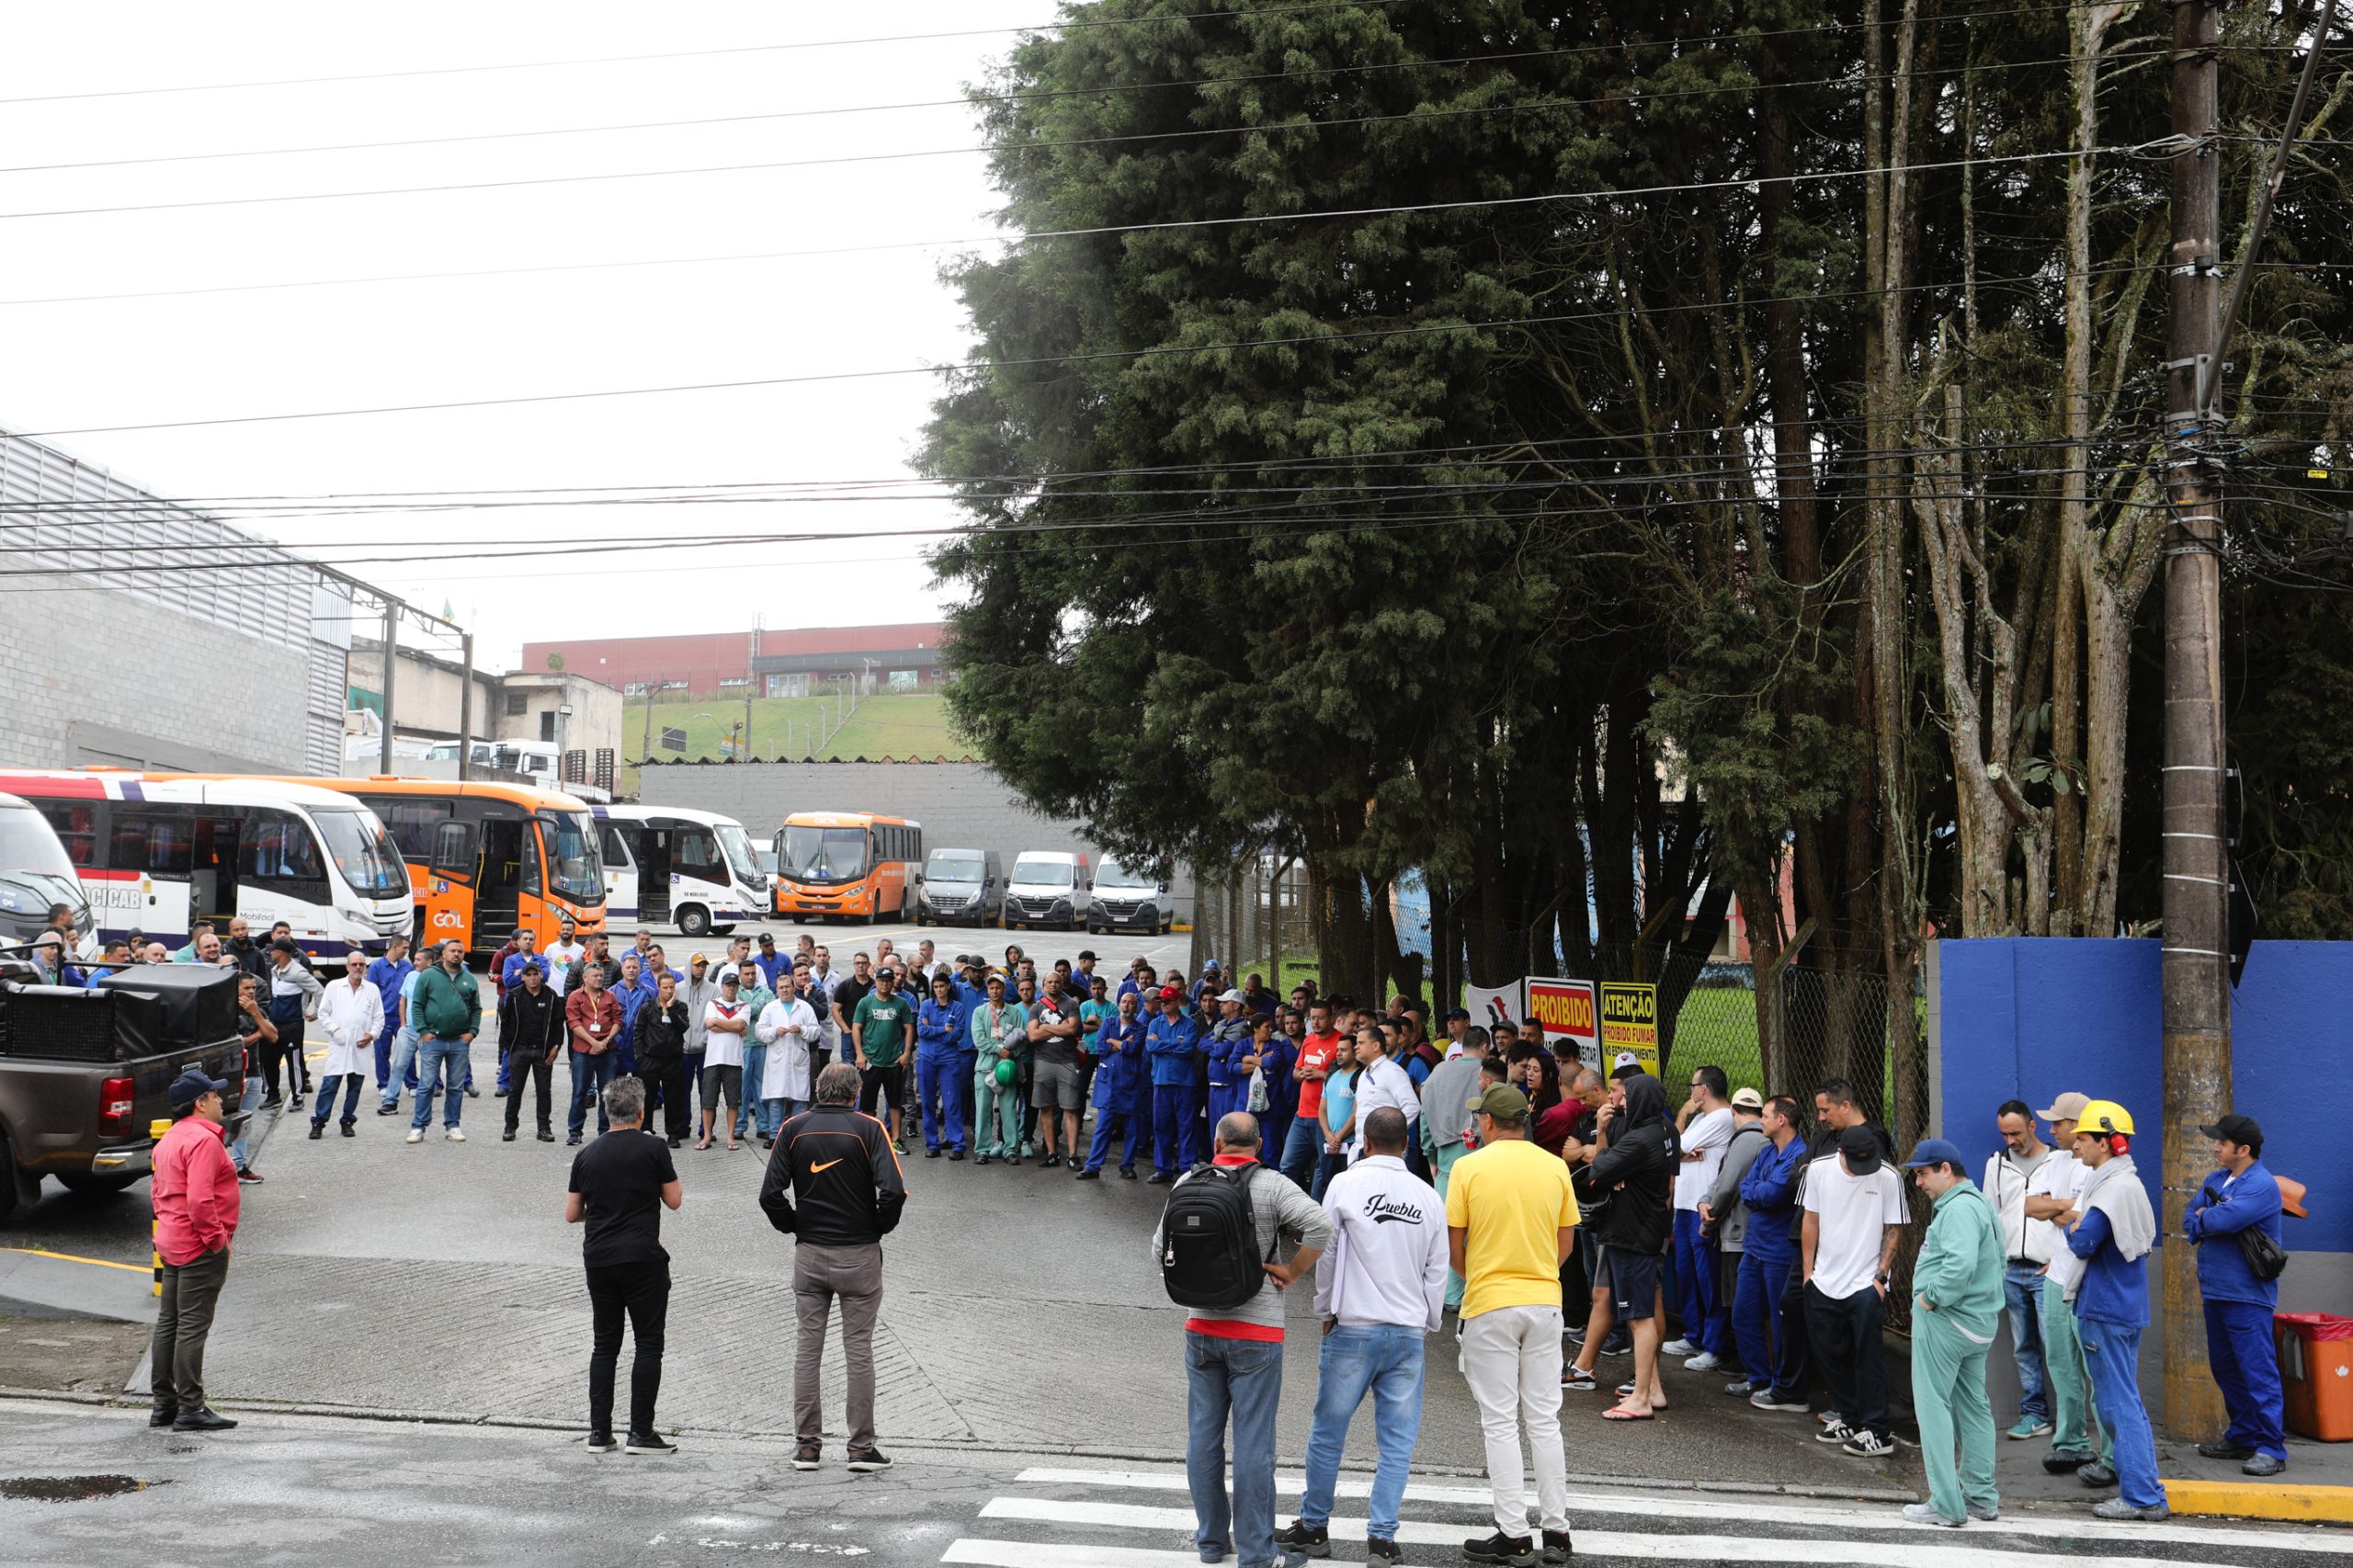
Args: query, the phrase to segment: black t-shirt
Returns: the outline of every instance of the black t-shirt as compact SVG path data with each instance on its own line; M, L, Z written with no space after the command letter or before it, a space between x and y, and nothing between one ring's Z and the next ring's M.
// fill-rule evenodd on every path
M876 988L871 980L860 981L852 975L844 977L837 982L833 992L833 1001L839 1010L840 1017L844 1024L854 1028L856 1013L858 1004ZM846 1048L843 1059L847 1060L850 1054Z
M585 1209L584 1264L590 1267L668 1260L659 1240L662 1187L678 1178L665 1141L638 1130L606 1131L582 1149L574 1160L568 1190L583 1197Z
M1075 1065L1078 1060L1080 1037L1054 1034L1031 1041L1033 1062L1048 1065ZM1080 1017L1079 1005L1064 993L1053 998L1040 997L1031 1012L1031 1021L1059 1025Z

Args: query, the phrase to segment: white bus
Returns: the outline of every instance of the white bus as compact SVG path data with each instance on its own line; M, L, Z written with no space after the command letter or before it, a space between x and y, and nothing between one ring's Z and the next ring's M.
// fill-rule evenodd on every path
M730 931L736 923L763 919L773 906L772 883L745 827L733 819L708 812L673 807L597 805L590 808L599 828L599 846L606 876L608 930L629 919L645 925L674 923L689 937Z
M375 814L356 800L318 787L267 779L167 778L114 769L62 771L0 770L0 790L30 802L54 828L88 898L100 941L120 937L136 929L174 948L186 944L193 923L208 919L225 940L230 917L244 916L258 940L280 919L290 924L291 937L314 960L335 960L352 949L381 956L392 937L410 933L415 906L405 866Z

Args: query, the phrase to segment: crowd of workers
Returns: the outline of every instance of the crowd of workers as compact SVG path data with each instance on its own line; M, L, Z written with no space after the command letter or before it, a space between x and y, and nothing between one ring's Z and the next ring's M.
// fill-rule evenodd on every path
M1176 1185L1222 1166L1250 1165L1264 1256L1284 1243L1311 1262L1358 1207L1449 1216L1426 1314L1403 1261L1353 1296L1379 1311L1332 1312L1345 1365L1328 1371L1308 1453L1309 1500L1281 1550L1315 1545L1317 1475L1335 1467L1348 1413L1370 1393L1382 1408L1374 1527L1392 1517L1419 1413L1419 1335L1459 1313L1465 1376L1481 1405L1494 1474L1519 1475L1521 1426L1537 1455L1539 1519L1531 1531L1517 1488L1497 1484L1497 1537L1467 1544L1472 1562L1538 1562L1568 1528L1551 1479L1562 1393L1615 1387L1604 1420L1645 1421L1665 1407L1660 1358L1727 1375L1724 1392L1764 1410L1807 1414L1815 1380L1830 1392L1814 1436L1858 1458L1894 1451L1881 1322L1910 1207L1898 1171L1910 1171L1929 1214L1913 1273L1913 1391L1931 1494L1906 1517L1948 1527L1996 1517L1987 1358L2006 1312L2022 1397L2012 1440L2051 1439L2044 1468L2119 1493L2095 1508L2105 1518L2161 1519L2167 1508L2135 1376L2156 1221L2131 1161L2132 1118L2120 1104L2068 1092L2037 1113L2015 1099L1996 1112L2004 1146L1974 1180L1955 1144L1926 1139L1904 1160L1847 1082L1821 1082L1807 1106L1692 1068L1681 1108L1631 1055L1603 1071L1549 1048L1536 1025L1481 1028L1456 1008L1435 1037L1410 998L1376 1010L1299 986L1287 998L1211 960L1196 980L1136 960L1114 979L1086 952L1043 966L1014 946L1001 962L880 941L842 968L809 936L786 951L769 933L676 966L648 931L620 955L564 926L543 950L526 929L489 966L490 1003L457 944L363 962L322 985L281 947L200 932L188 957L245 967L240 1005L256 1067L247 1101L277 1099L278 1063L300 1108L303 1030L328 1037L310 1136L321 1138L339 1094L345 1137L371 1073L382 1116L414 1094L408 1142L422 1142L438 1098L447 1138L461 1140L473 1039L494 1008L506 1140L533 1099L540 1139L553 1142L551 1064L570 1063L568 1142L581 1144L592 1105L603 1132L616 1080L665 1149L774 1145L788 1119L851 1103L900 1153L1053 1169ZM2266 1476L2284 1469L2280 1386L2269 1333L2282 1199L2252 1119L2230 1115L2209 1129L2218 1164L2188 1214L2230 1430L2200 1450ZM1194 1413L1193 1447L1206 1454L1233 1424L1234 1492L1195 1479L1205 1549L1245 1528L1245 1456L1272 1447L1273 1395L1247 1392L1267 1358L1214 1340L1279 1340L1282 1310L1271 1296L1234 1320L1188 1319L1188 1360L1220 1408ZM1486 1203L1556 1208L1560 1223L1478 1218ZM1403 1244L1392 1221L1358 1262ZM1604 1378L1603 1358L1626 1355L1631 1375Z

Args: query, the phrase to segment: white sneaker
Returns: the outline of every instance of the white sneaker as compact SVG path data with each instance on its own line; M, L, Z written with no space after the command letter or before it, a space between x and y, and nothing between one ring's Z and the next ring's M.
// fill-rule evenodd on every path
M1923 1502L1905 1506L1902 1511L1903 1519L1910 1523L1958 1528L1962 1527L1963 1521L1944 1517L1929 1503Z
M422 1143L424 1137L423 1130L412 1128L406 1135L404 1142L410 1144Z
M1705 1372L1717 1369L1721 1364L1713 1354L1704 1350L1690 1358L1686 1363L1687 1369L1698 1372Z
M447 1141L456 1142L461 1142L466 1141L465 1135L460 1129L452 1127L445 1134Z
M1694 1356L1699 1352L1700 1347L1687 1338L1677 1338L1660 1346L1660 1353L1679 1358Z

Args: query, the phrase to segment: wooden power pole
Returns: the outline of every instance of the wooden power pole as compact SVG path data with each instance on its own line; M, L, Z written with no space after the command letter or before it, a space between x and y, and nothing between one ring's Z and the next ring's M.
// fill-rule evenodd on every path
M2163 1424L2181 1435L2220 1430L2221 1403L2208 1367L2194 1251L2180 1236L2186 1202L2211 1162L2199 1128L2230 1110L2232 1096L2229 892L2224 790L2226 760L2221 674L2221 470L2214 455L2211 388L2219 376L2220 234L2218 110L2219 6L2214 0L2174 0L2171 67L2172 184L2165 478L2169 512L2165 558L2162 821L2163 1234L2160 1259L2165 1403Z

